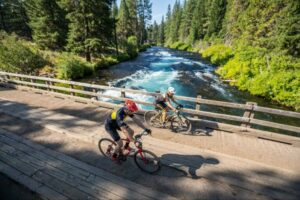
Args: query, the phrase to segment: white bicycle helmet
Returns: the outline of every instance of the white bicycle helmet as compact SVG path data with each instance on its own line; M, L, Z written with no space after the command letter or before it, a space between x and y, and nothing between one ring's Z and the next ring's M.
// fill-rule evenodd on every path
M175 92L175 88L171 87L169 87L168 90L169 93L175 94L176 90Z

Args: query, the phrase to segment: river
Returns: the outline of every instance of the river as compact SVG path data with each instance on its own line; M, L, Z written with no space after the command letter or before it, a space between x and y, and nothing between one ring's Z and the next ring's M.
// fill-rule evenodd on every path
M93 82L98 84L142 90L152 92L158 91L165 92L170 85L176 89L176 95L194 97L200 95L206 99L216 100L239 103L254 102L261 106L282 109L287 109L267 100L263 98L254 96L246 92L240 91L236 88L224 83L214 72L217 67L202 59L198 53L194 53L169 49L160 47L152 47L141 53L136 59L118 64L102 70L98 71L96 78L80 80L87 82ZM291 118L259 113L255 113L255 118L292 125L296 125L298 121ZM201 110L229 114L235 114L242 116L244 111L211 106L201 105ZM140 95L129 95L127 97L144 101L154 101L151 97ZM106 91L105 94L109 95L120 96L120 93L115 91ZM194 104L190 102L181 102L185 107L194 108ZM278 130L255 126L258 128L277 132ZM284 134L296 135L295 134L284 131ZM149 109L147 106L142 108Z

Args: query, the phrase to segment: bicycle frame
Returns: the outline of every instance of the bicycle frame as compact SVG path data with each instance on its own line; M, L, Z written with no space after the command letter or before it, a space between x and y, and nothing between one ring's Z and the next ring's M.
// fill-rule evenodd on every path
M153 153L149 150L143 149L142 136L150 134L145 131L142 132L142 133L135 135L134 146L135 144L136 148L132 147L131 149L130 145L128 148L122 148L122 150L128 150L128 153L120 154L124 156L119 156L119 161L126 161L128 156L133 156L135 163L141 170L152 174L156 172L160 169L160 161L158 157ZM115 147L116 143L110 139L106 138L101 138L103 139L99 140L98 145L100 152L106 157L112 159L111 150L113 150L109 147L112 145ZM123 141L127 142L130 140L128 139L122 139ZM150 168L146 167L150 165Z
M180 109L176 108L177 112L176 112L172 110L171 109L172 114L171 115L167 115L167 121L170 121L174 118L178 118L180 121L180 123L184 123L183 122L181 118L181 116ZM156 118L161 116L162 114L162 110L158 110L158 114L154 117Z
M142 137L142 136L147 135L149 134L145 131L144 131L141 133L136 135L135 138L136 136L136 142L135 140L134 144L136 147L138 149L134 151L134 154L137 150L138 152L140 155L143 161L145 161L145 158L143 154L142 155L143 150ZM122 139L128 142L130 142L128 138L126 139ZM123 149L124 151L124 146ZM127 156L130 154L126 155ZM136 144L137 143L139 144Z

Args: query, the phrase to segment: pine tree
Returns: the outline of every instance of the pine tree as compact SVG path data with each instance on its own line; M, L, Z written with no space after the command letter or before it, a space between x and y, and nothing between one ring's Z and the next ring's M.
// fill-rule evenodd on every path
M176 0L176 1L173 8L171 20L170 29L170 42L173 43L177 41L178 41L179 37L179 33L178 32L180 25L181 21L182 9L180 5L180 1L178 1Z
M179 35L180 41L188 43L187 39L190 33L192 22L195 5L197 4L197 1L195 0L187 0L189 1L185 1L185 2L182 14L182 18L179 31ZM196 19L194 20L198 20L200 19Z
M118 17L118 7L116 1L117 0L113 0L112 10L111 17L113 21L114 37L114 41L117 55L119 54L118 45L117 27Z
M210 36L214 34L217 35L221 29L222 27L222 22L224 18L226 10L226 0L212 0L210 6L209 5L208 20L208 24L207 35Z
M85 55L87 61L91 61L92 54L96 54L101 52L104 48L104 47L109 45L114 38L110 35L113 31L113 24L112 20L110 16L111 12L111 0L99 0L95 1L79 0L62 0L64 7L68 13L67 18L69 21L69 26L68 41L67 48L73 52L82 53Z
M157 46L159 42L159 35L160 37L159 31L159 27L156 21L154 21L153 30L153 41Z
M166 39L164 40L167 40L166 43L170 43L169 40L170 36L170 32L171 18L172 14L171 11L171 7L169 3L167 12L166 16L165 29L165 37Z
M194 43L196 40L203 39L206 32L205 24L207 19L206 20L205 4L205 0L197 0L196 7L194 10L192 18L191 27L189 35L189 39L190 43Z
M56 49L60 49L64 47L66 41L67 31L67 23L65 17L65 13L63 9L58 6L56 0L27 0L25 6L30 20L29 25L31 27L33 34L32 32L33 39L40 47L45 48Z
M24 5L24 1L20 0L1 0L0 3L0 30L4 30L8 33L12 33L12 32L16 33L16 34L24 37L31 38L31 30L28 25L28 17L25 10Z
M122 49L124 49L126 45L127 38L131 35L129 24L130 22L130 17L128 8L126 0L121 0L120 8L119 10L118 17L117 30L118 38L120 42Z
M152 18L152 3L150 3L150 0L138 0L137 10L138 16L138 31L139 45L142 45L146 39L146 28L151 20Z
M165 26L164 17L163 15L161 23L159 27L159 42L161 46L164 46L165 40Z
M128 23L130 30L130 36L136 36L138 39L138 24L137 7L137 0L125 0L127 1L129 16L129 25Z

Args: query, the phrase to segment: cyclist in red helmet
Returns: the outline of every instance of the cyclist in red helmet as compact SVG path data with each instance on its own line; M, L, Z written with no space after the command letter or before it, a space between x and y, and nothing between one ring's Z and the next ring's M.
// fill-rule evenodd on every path
M133 137L134 133L134 131L123 121L125 120L127 116L131 117L134 122L140 127L142 128L149 133L151 133L151 130L146 128L140 120L134 115L138 110L138 108L136 104L131 100L126 100L125 103L124 107L121 108L116 111L113 111L108 117L105 122L105 127L106 131L110 134L112 138L116 143L117 144L113 156L113 160L118 160L117 156L122 153L121 150L123 146L123 143L118 132L118 131L122 131L129 140L130 141L134 141ZM129 142L125 143L125 148L127 148L129 144Z

